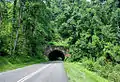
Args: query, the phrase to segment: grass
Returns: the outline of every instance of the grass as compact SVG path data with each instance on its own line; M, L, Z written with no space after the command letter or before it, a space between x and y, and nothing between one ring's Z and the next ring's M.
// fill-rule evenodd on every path
M69 79L69 82L109 82L107 80L97 75L96 73L89 71L82 66L82 64L78 63L69 63L65 62L64 64L66 72L67 72L67 75Z
M23 67L34 64L42 62L45 62L47 60L36 58L16 58L14 59L6 57L0 57L0 72L2 72L15 69Z

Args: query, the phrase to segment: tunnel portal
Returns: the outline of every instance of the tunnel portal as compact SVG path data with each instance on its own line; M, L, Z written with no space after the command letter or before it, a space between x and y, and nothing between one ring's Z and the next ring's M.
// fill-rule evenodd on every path
M61 46L47 46L45 49L44 55L45 54L47 56L50 61L60 60L64 61L66 53L66 48L65 48Z
M53 51L49 53L48 57L50 61L59 60L60 60L64 61L65 57L63 52L58 50L53 50Z

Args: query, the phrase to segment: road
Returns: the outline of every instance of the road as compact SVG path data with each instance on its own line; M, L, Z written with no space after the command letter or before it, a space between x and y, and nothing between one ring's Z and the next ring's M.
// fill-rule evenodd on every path
M68 79L66 74L64 70L63 62L61 61L55 61L53 62L44 63L40 64L36 64L22 68L21 68L14 70L0 73L0 82L68 82Z

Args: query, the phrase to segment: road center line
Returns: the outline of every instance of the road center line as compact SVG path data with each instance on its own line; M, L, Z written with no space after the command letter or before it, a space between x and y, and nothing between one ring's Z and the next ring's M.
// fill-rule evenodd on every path
M49 64L45 66L32 73L24 77L17 81L18 82L23 82L27 80L35 75L43 70L53 64Z

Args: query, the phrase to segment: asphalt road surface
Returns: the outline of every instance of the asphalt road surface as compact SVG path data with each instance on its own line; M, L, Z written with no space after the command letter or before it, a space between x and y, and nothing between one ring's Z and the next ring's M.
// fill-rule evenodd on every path
M44 63L40 64L36 64L22 68L21 68L14 70L0 73L0 82L68 82L68 79L66 74L64 70L63 62L61 61L55 61L53 62Z

